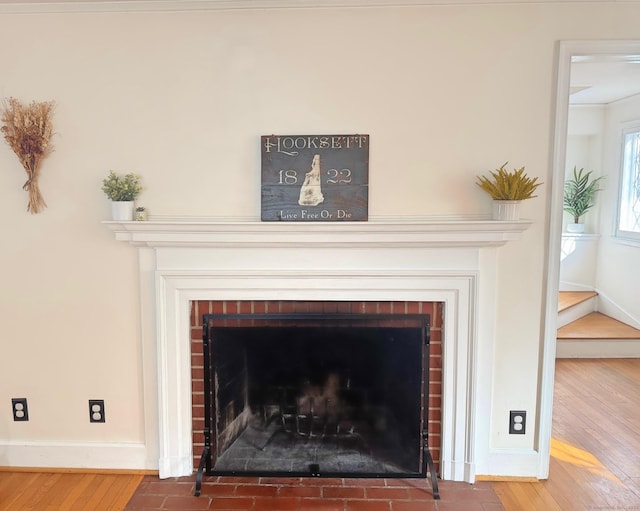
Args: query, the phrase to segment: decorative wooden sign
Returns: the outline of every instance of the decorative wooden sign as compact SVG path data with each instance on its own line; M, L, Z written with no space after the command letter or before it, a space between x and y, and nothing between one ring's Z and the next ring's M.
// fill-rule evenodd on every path
M273 135L261 137L262 172L261 217L263 221L366 221L368 217L368 179L369 135L295 135L289 136Z

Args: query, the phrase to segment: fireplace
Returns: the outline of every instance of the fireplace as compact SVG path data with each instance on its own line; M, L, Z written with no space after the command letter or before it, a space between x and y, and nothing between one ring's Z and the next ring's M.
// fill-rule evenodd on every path
M242 314L203 314L202 366L193 367L194 388L202 388L203 396L194 399L194 437L202 437L203 445L194 445L194 454L202 452L208 475L265 475L331 477L424 477L426 466L423 454L428 445L428 431L439 428L439 406L429 413L430 388L435 389L434 404L440 396L440 362L435 363L435 381L430 382L430 314L406 314L406 304L395 304L396 314L381 314L308 312L335 308L335 303L268 302L260 305L275 312ZM439 359L439 335L435 335L437 342L436 358ZM424 310L432 310L435 304L424 304ZM414 309L423 309L422 304L412 304ZM281 313L282 308L300 312ZM440 441L436 435L436 451Z
M491 451L489 414L491 403L498 252L495 248L520 237L531 222L496 222L487 220L409 219L330 224L182 219L153 219L148 222L104 222L115 232L116 238L139 247L143 381L145 414L145 445L149 467L158 467L161 478L193 474L194 463L191 359L197 355L191 344L191 304L204 301L255 303L273 301L330 302L334 303L435 302L443 303L442 348L442 416L440 446L440 474L443 479L474 482L477 461L509 462L509 456Z

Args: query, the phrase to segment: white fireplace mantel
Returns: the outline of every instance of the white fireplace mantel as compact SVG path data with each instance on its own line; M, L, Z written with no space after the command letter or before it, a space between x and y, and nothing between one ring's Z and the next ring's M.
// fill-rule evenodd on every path
M518 240L532 221L501 222L483 219L399 218L352 223L306 223L266 222L182 217L135 222L104 222L117 238L138 248L147 457L163 478L187 475L193 471L191 432L191 396L190 307L193 300L439 301L444 304L441 475L443 479L474 482L476 466L500 466L517 474L535 473L536 453L494 452L490 440L490 416L496 310L497 252L504 243Z
M436 217L399 219L395 218L364 222L271 222L179 217L139 222L127 222L107 221L103 223L114 232L117 240L129 242L133 245L141 247L238 247L242 246L269 247L329 247L333 246L354 247L480 247L500 246L509 241L519 239L522 232L529 228L532 222L527 220L508 222L482 219L440 218Z

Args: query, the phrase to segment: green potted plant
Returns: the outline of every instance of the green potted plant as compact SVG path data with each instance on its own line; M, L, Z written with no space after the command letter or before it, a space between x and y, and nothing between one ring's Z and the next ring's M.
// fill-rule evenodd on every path
M138 221L146 221L148 218L148 214L146 208L141 206L137 206L135 209L135 220Z
M572 216L573 222L567 225L567 231L575 233L584 232L584 224L580 222L581 217L594 205L595 194L602 189L598 186L604 175L594 179L590 178L593 171L584 172L584 168L577 169L574 165L572 177L564 182L563 210Z
M491 196L494 202L493 209L493 220L519 220L519 208L521 201L535 197L534 192L543 183L539 183L537 177L531 178L525 172L525 167L511 171L506 170L507 161L502 166L493 171L490 171L489 176L478 176L476 184Z
M133 218L133 210L134 202L142 190L141 179L137 174L131 173L123 175L117 175L114 171L110 171L107 177L103 181L102 190L112 202L112 212L113 220L123 221L131 221Z

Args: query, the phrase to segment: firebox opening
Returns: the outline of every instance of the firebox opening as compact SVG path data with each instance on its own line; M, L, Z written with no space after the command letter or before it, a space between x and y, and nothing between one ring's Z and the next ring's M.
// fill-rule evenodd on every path
M425 476L424 448L427 412L428 315L387 318L349 315L348 319L305 317L257 319L255 315L240 320L204 315L205 343L208 347L211 383L208 398L211 438L211 474L275 475L377 477Z

